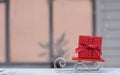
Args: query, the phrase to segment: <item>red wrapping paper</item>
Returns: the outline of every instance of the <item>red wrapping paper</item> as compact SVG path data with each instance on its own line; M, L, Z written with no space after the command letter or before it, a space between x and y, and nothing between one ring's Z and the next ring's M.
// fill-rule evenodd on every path
M78 58L91 59L100 59L102 54L101 49L102 41L102 37L96 36L80 36L79 39L78 48L76 48L76 53L78 53Z

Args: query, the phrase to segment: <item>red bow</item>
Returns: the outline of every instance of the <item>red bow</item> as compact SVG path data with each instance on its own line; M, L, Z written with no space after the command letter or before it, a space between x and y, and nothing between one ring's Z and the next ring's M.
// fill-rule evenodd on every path
M81 52L86 49L93 50L95 50L96 53L101 55L103 53L99 53L98 51L101 47L97 45L90 45L82 44L78 47L80 48L76 48L76 53Z

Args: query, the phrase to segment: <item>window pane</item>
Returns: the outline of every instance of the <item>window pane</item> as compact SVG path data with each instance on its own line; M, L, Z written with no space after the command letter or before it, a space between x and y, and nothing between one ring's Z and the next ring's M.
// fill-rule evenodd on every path
M47 62L49 61L45 59L48 59L48 53L49 51L42 47L40 44L44 44L44 42L48 42L49 35L47 34L49 33L48 29L49 25L48 20L49 20L48 7L48 0L10 0L10 50L11 62Z
M4 3L0 3L0 62L5 62L5 7Z
M64 40L62 40L63 43L60 43L64 46L59 45L58 47L61 47L59 48L55 48L56 51L60 51L59 50L59 49L63 50L67 50L68 48L68 50L64 56L70 61L73 56L75 56L75 48L77 48L78 44L78 39L79 35L91 35L92 33L92 4L91 0L54 0L54 29L53 27L55 36L54 42L57 43L58 43L58 39L59 39L65 36ZM67 41L68 43L65 45L63 44ZM61 52L57 53L59 54ZM57 45L56 43L55 46ZM60 55L62 56L61 53Z

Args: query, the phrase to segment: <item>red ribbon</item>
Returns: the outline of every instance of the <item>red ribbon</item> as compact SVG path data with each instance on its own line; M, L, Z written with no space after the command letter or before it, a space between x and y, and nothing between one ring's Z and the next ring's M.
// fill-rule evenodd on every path
M96 53L101 55L103 53L99 53L98 50L100 50L101 47L97 45L90 45L82 44L79 46L80 47L76 49L76 53L81 52L86 49L90 50L94 50Z

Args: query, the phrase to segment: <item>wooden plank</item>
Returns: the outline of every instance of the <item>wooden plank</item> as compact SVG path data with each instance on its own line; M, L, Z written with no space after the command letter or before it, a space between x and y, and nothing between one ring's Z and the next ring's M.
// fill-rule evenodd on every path
M104 40L103 43L103 47L120 47L120 40Z
M112 56L115 57L120 56L120 50L118 49L105 49L104 47L102 51L103 55L103 56L108 57L108 56Z
M120 8L120 3L119 5L120 2L112 3L113 2L109 3L104 3L100 4L102 5L102 8L100 9L105 10L109 10L107 11L112 10L120 10L119 6Z
M104 19L108 19L112 20L112 18L114 22L114 19L120 19L120 11L112 12L108 11L110 12L103 12L102 18ZM120 7L120 6L119 5L119 7Z
M115 28L111 29L113 30L109 30L106 32L104 32L104 37L103 37L105 41L110 40L108 39L113 40L119 40L120 36L119 34L120 32L119 27L116 31ZM111 38L113 39L110 39Z
M111 65L112 67L119 66L120 68L119 64L120 65L119 61L120 63L120 59L116 58L108 57L110 58L106 58L105 61L104 65L105 63L105 65L110 67Z
M102 25L109 28L107 29L112 28L120 28L120 22L111 21L110 22L106 22ZM119 15L119 17L120 17L120 16Z

